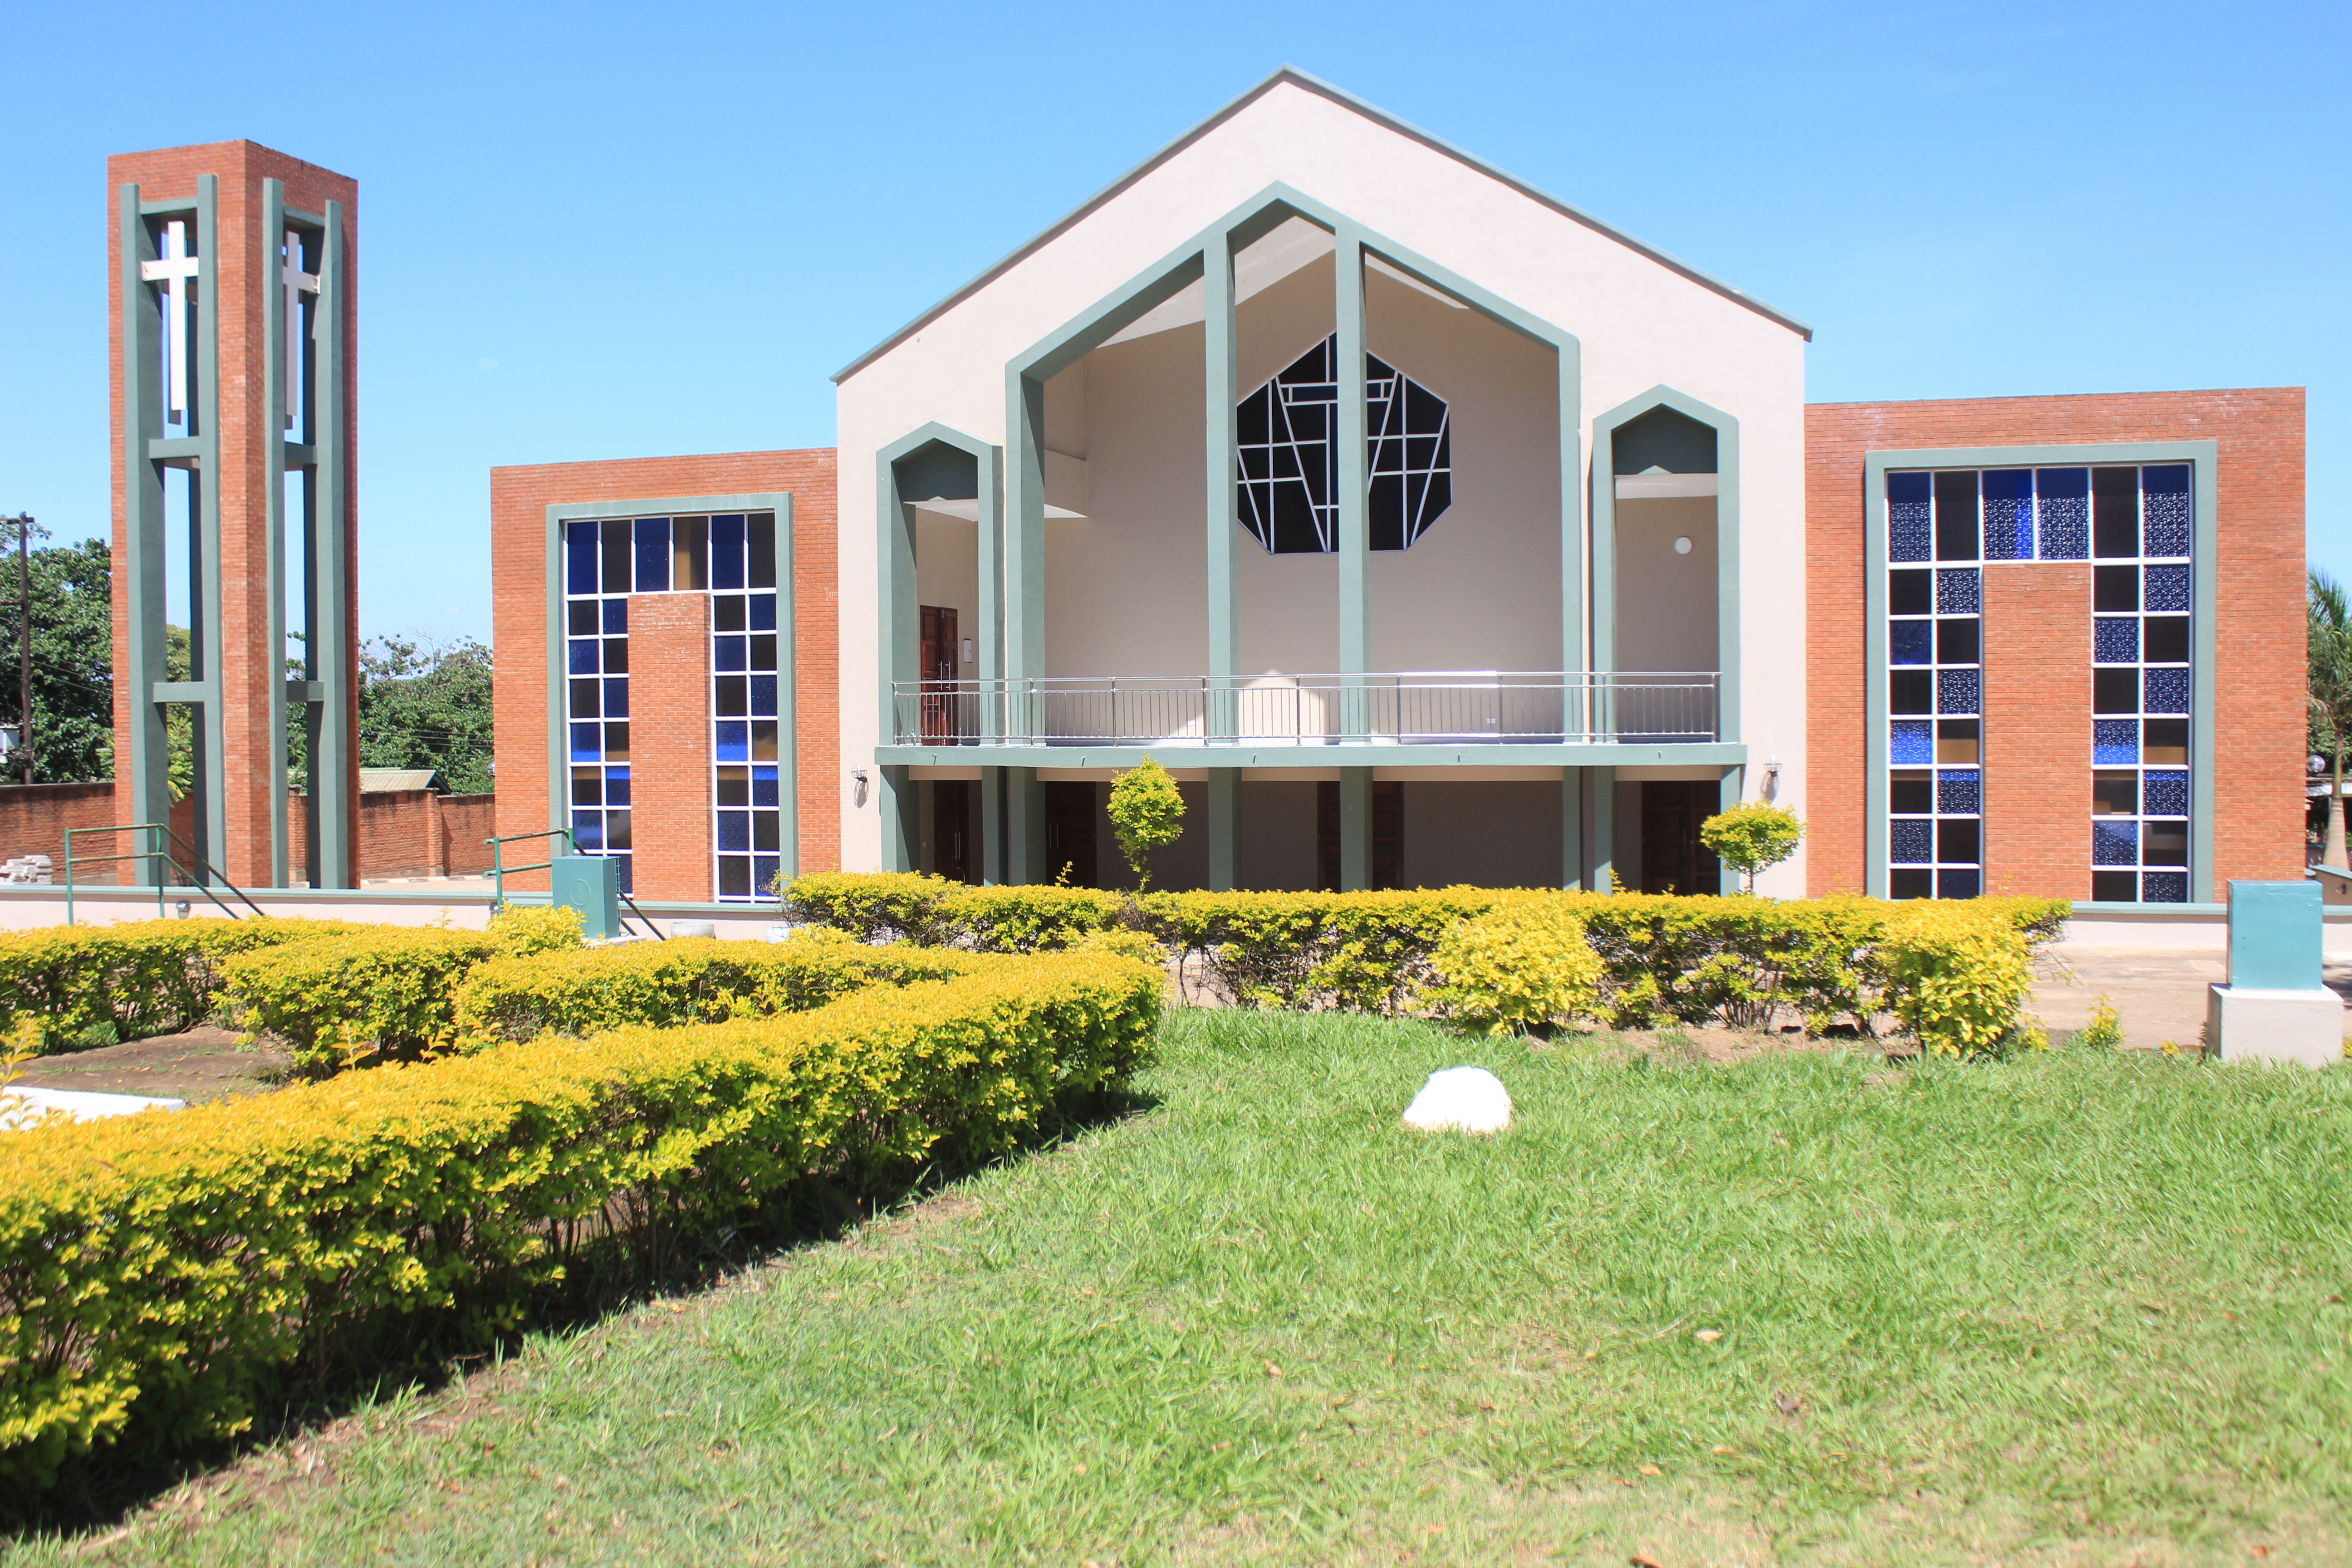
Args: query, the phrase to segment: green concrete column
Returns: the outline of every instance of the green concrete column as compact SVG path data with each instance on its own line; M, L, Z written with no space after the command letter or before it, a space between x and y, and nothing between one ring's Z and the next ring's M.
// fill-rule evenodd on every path
M981 771L980 833L983 885L1001 886L1007 880L1007 860L1004 768L985 765Z
M1231 891L1240 887L1238 842L1239 824L1239 786L1242 770L1234 768L1210 768L1207 778L1207 800L1209 843L1208 885L1212 891Z
M1049 858L1043 788L1034 767L1007 767L1003 769L1004 818L1006 826L1005 878L1009 883L1034 884L1050 880L1053 872L1045 867Z
M918 789L906 766L884 764L877 767L877 803L880 824L882 868L887 871L913 871L919 864Z
M1573 890L1585 885L1585 866L1583 770L1576 767L1562 768L1562 825L1563 845L1561 887Z
M1591 842L1588 847L1589 888L1593 891L1605 894L1612 891L1616 773L1614 767L1597 767L1590 770L1588 787L1591 797Z
M1343 891L1365 890L1372 886L1372 795L1373 770L1370 767L1342 767L1339 771L1340 844L1340 887Z

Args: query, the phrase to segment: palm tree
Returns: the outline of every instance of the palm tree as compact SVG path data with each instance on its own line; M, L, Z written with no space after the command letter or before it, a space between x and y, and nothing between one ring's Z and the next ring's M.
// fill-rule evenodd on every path
M2313 736L2325 748L2331 765L2331 789L2324 865L2339 869L2352 869L2347 864L2343 788L2347 750L2352 748L2352 605L2343 585L2323 572L2313 569L2307 578L2307 705Z

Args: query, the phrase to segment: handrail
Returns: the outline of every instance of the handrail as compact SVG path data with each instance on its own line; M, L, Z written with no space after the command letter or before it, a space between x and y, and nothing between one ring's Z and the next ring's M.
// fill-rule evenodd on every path
M1111 675L904 680L892 682L894 742L900 745L1128 745L1154 747L1262 745L1701 743L1718 738L1722 677L1715 671L1518 671L1457 670L1168 677Z
M635 905L629 894L622 892L617 895L658 940L665 942L668 940L667 936L650 918L644 915L643 911Z
M505 874L552 868L553 858L544 862L509 867L503 865L503 845L511 842L562 837L569 849L576 854L576 844L568 826L530 833L502 836L486 838L483 843L493 849L494 905L504 906L503 878Z
M160 839L151 837L149 849L103 856L77 856L72 844L77 835L145 831L166 838L201 870L236 896L256 918L267 918L256 903L165 823L140 823L66 829L65 858L68 926L75 924L74 870L77 864L103 864L125 860L157 860L189 880L184 884L205 893L229 919L244 919L215 892L209 883L194 881L194 873L162 847ZM156 879L158 918L163 918L166 882L160 869Z

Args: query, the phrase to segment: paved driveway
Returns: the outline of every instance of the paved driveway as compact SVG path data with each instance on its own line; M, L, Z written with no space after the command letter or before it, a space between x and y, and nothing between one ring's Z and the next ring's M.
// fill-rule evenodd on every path
M2044 961L2031 1007L2053 1035L2083 1027L2099 994L2105 994L2119 1012L2127 1047L2155 1047L2167 1041L2191 1047L2200 1042L2205 1019L2207 985L2227 980L2225 951L2219 949L2097 948L2067 951ZM2352 958L2329 958L2325 966L2326 982L2341 995L2352 998Z

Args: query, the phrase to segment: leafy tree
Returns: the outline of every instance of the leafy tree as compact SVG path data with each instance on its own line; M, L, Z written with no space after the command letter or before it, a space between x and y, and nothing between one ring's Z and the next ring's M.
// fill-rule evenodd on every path
M2330 763L2331 791L2323 864L2347 869L2346 826L2342 793L2347 748L2352 750L2352 607L2345 588L2328 574L2315 569L2307 574L2307 659L2306 689L2309 743Z
M97 782L112 777L112 682L110 549L98 540L34 548L28 556L31 607L32 782ZM16 615L0 612L0 712L19 718L16 674L19 623ZM0 556L0 599L16 597L16 563ZM14 757L0 776L13 783L23 778L21 760ZM47 535L35 524L35 540ZM13 531L6 531L5 543L14 544Z
M361 764L369 767L434 768L452 793L488 793L493 787L492 650L471 637L444 643L378 637L361 648L358 742Z
M1794 812L1787 807L1759 801L1743 803L1705 820L1701 826L1701 839L1721 862L1744 873L1746 892L1753 894L1756 873L1789 858L1801 840L1803 826Z
M1123 854L1139 879L1139 889L1148 887L1150 853L1176 841L1181 836L1184 806L1178 785L1165 769L1147 756L1139 766L1120 775L1111 785L1108 811Z

